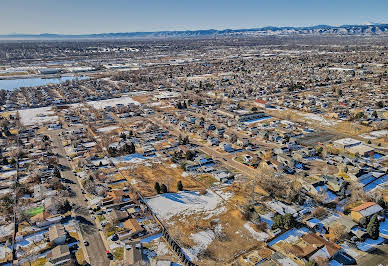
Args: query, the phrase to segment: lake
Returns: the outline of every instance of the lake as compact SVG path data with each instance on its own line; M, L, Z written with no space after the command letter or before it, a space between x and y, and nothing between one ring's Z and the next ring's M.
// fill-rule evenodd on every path
M56 78L43 79L41 78L30 78L22 79L24 78L16 79L4 80L0 80L0 89L8 90L12 90L17 89L21 87L32 87L41 86L49 84L57 84L70 80L70 81L76 78L76 77L70 76L62 76L64 77ZM87 77L77 77L79 79L84 79Z

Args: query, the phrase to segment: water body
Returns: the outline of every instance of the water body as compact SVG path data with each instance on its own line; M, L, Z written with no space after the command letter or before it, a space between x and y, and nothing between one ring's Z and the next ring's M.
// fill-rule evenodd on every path
M21 87L32 87L41 86L49 84L58 84L69 80L70 81L77 78L81 80L82 79L86 79L86 77L85 77L84 77L62 76L64 77L56 78L43 79L41 78L29 78L23 79L25 78L16 79L4 80L0 80L0 89L9 90L13 90L17 89Z

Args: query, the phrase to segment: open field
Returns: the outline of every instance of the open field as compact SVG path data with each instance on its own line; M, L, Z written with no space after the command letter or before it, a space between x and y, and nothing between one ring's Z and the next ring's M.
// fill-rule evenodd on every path
M166 164L151 163L147 162L148 163L139 163L131 165L130 169L126 169L126 167L122 165L122 170L131 184L135 186L143 195L147 197L156 195L155 194L154 186L155 182L159 182L160 185L165 184L168 188L169 192L177 192L177 182L182 181L183 186L185 190L198 190L203 189L203 186L185 173L180 167L173 164L170 165Z
M233 193L220 190L216 191L221 197L210 191L205 194L197 192L187 192L163 194L149 199L148 203L157 214L167 225L172 236L177 239L190 259L200 265L223 265L229 263L245 251L257 246L269 236L265 233L261 232L256 232L241 216L240 212L227 204L224 200L229 200L234 197Z

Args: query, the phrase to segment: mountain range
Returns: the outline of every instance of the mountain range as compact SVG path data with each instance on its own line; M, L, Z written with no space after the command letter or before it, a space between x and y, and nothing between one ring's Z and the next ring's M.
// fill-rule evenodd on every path
M175 31L138 32L108 33L75 35L61 34L51 34L47 33L41 34L14 34L0 35L0 38L5 39L88 39L92 38L96 39L115 38L152 38L175 37L180 37L223 36L233 35L240 36L254 36L277 35L281 36L288 35L388 35L388 24L383 24L370 23L363 25L346 25L338 26L320 25L305 27L273 27L271 26L259 28L243 29L231 29L217 30L213 29L203 30Z

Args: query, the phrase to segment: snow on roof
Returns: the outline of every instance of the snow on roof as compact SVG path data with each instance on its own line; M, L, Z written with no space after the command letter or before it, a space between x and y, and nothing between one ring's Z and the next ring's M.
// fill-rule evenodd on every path
M360 212L363 216L367 217L379 212L384 209L382 207L376 204L377 205L374 205L366 209L360 211Z

